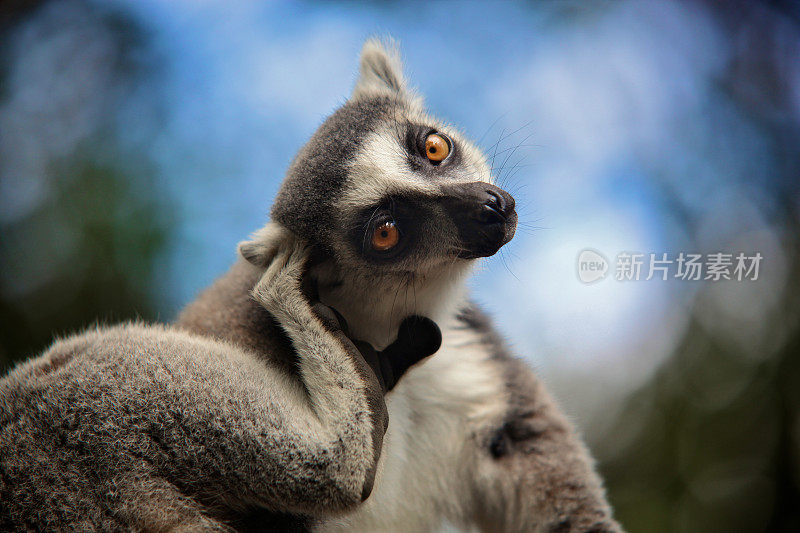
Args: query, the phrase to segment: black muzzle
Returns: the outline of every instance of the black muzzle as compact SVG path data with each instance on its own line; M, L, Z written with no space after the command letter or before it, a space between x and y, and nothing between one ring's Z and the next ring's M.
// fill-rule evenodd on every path
M458 229L460 243L459 258L470 259L494 255L499 249L513 238L517 223L514 198L504 190L486 182L472 182L474 183L446 185L442 187L444 207Z

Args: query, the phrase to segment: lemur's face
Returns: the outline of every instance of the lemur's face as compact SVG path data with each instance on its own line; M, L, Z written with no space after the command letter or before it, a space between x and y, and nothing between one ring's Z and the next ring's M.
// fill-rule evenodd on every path
M513 196L491 183L491 171L483 154L455 130L426 114L419 99L406 91L396 57L375 42L369 42L362 53L361 76L351 99L326 120L293 162L273 208L273 218L334 256L337 262L348 269L376 275L422 273L456 263L493 255L514 236L517 220Z

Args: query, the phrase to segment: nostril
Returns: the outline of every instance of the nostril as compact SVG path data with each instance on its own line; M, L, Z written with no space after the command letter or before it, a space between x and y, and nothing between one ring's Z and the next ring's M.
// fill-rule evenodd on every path
M505 205L506 203L502 196L492 190L488 190L486 191L490 198L486 204L497 210L499 213L504 214L505 212Z
M514 197L506 193L505 196L504 209L504 213L507 217L514 211L515 207L515 202Z
M486 191L490 198L482 205L478 217L481 222L489 224L496 223L504 223L506 220L506 216L504 206L505 203L502 198L492 191Z
M493 189L485 191L492 199L487 203L492 205L503 217L508 217L515 210L515 202L513 197L500 189Z
M488 224L499 223L504 223L506 219L503 215L492 206L487 203L482 208L479 213L478 219L482 222Z
M515 217L514 198L502 189L486 182L475 182L466 184L455 184L448 186L442 186L443 202L445 207L455 219L463 217L488 225L505 225Z

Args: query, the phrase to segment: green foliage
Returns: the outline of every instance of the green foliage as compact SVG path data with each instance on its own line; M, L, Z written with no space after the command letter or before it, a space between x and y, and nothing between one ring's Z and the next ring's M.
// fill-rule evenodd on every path
M69 159L57 165L51 174L56 177L46 200L25 217L3 226L0 253L2 289L0 293L0 321L4 325L0 334L0 364L4 368L23 358L33 355L49 344L54 335L76 331L97 322L115 322L126 319L154 319L157 313L149 288L152 281L154 261L164 246L169 226L169 216L155 199L140 192L148 180L145 174L132 176L119 161L103 162L86 155Z

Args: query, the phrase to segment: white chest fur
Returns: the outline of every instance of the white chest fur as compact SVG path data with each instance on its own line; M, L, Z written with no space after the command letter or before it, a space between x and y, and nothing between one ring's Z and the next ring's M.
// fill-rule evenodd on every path
M352 514L325 524L318 529L325 531L430 531L440 528L443 522L463 523L465 518L464 504L468 502L470 485L467 478L470 467L482 455L474 438L477 432L502 418L505 405L502 379L497 366L489 363L487 349L476 332L462 329L453 317L439 324L443 333L443 345L435 355L410 370L386 398L390 419L374 488L370 498Z

